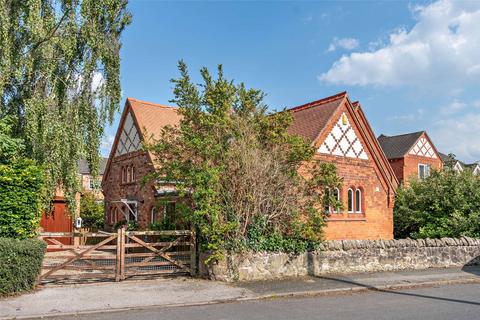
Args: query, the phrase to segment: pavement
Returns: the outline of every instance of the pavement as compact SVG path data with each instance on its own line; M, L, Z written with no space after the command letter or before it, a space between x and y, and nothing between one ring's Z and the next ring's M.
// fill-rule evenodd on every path
M397 290L418 287L434 286L450 284L480 283L480 266L462 268L432 269L417 271L390 272L333 276L296 278L273 281L247 282L230 284L193 278L162 278L154 280L130 280L118 283L110 282L68 285L48 285L39 287L35 292L19 296L0 299L0 319L21 319L43 317L64 317L75 315L136 310L162 307L166 308L218 304L229 302L248 301L280 297L335 295L367 291Z
M370 320L374 319L397 320L417 319L428 320L466 320L479 319L480 303L480 284L458 284L396 290L387 290L360 292L340 295L297 297L290 297L279 299L264 299L195 306L187 306L179 308L157 307L94 314L56 317L49 320L114 320L118 319L127 320L169 320L173 319L190 320L203 320L208 319L227 320L242 320L263 319L286 320L299 319L318 320L322 319L335 320L353 319L358 320Z

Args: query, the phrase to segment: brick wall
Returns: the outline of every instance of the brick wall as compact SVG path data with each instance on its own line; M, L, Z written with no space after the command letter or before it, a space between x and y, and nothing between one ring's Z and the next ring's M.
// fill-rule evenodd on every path
M337 174L343 181L340 191L340 197L344 207L343 211L336 213L332 213L328 219L325 231L326 240L358 239L393 239L393 190L388 193L388 185L381 177L379 169L373 160L373 156L367 147L367 143L361 138L361 134L359 130L355 125L346 107L342 106L332 117L333 121L327 125L322 134L319 138L317 148L322 144L324 140L335 124L341 113L346 112L350 122L357 136L361 141L368 156L368 160L328 155L317 153L315 157L318 160L335 164L337 168ZM347 193L349 188L362 190L363 206L362 213L348 213L348 201Z
M431 166L431 170L443 170L443 164L440 158L433 159L433 158L422 157L413 155L408 155L404 157L404 167L403 171L404 181L407 186L408 182L411 178L418 178L418 164L427 164Z
M105 198L105 207L106 221L108 221L108 216L112 205L112 201L117 201L121 199L130 199L138 201L138 222L141 228L147 228L150 222L151 211L155 204L155 199L154 195L153 182L150 182L144 185L141 182L142 177L152 172L153 168L149 161L146 153L138 151L133 153L115 157L112 159L108 176L103 182L103 191ZM121 175L123 166L127 166L132 164L135 169L135 174L136 178L134 182L128 183L122 183ZM118 218L124 220L121 216ZM107 226L112 226L107 224Z

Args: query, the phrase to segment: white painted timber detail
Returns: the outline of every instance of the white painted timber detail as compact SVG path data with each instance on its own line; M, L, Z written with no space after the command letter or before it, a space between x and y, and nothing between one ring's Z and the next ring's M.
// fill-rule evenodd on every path
M426 138L422 137L417 141L417 142L413 148L409 151L409 154L419 156L436 159L437 157L433 148Z
M322 154L327 154L351 158L355 158L359 159L368 160L368 156L359 138L358 138L345 113L344 112L317 151Z

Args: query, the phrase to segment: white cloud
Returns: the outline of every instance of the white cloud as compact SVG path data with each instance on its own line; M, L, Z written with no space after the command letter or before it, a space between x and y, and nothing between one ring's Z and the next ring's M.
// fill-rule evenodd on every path
M415 113L404 114L398 115L398 114L388 118L388 120L398 121L402 122L407 121L409 122L416 121L423 118L424 113L425 115L425 110L423 109L419 109L414 112Z
M358 48L359 44L359 40L352 38L337 38L335 37L328 47L327 51L332 52L340 48L347 50L352 50Z
M435 121L431 130L431 135L434 142L439 150L445 153L453 152L461 160L469 162L472 162L480 160L480 139L478 139L478 132L480 132L480 113L476 112L471 112L457 117L446 117Z
M441 0L425 6L418 6L412 10L417 21L411 30L400 29L390 34L388 43L382 47L369 52L356 52L343 56L333 64L329 70L319 76L320 80L328 83L354 85L399 86L403 85L420 86L445 86L451 89L465 85L480 84L480 1L465 2L446 0Z
M441 113L445 115L449 115L454 114L466 108L468 106L465 103L457 100L455 100L449 104L448 105L441 108Z

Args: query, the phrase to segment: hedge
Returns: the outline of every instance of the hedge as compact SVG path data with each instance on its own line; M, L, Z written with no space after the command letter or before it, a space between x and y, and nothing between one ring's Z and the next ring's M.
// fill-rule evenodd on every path
M9 238L0 238L0 296L31 290L34 288L38 277L41 271L42 264L46 248L46 244L42 241L37 239L27 239L21 240Z
M35 164L32 160L24 159L20 159L7 164L0 164L0 237L17 238L28 238L34 236L40 222L42 205L41 207L44 182L44 177L43 170Z

